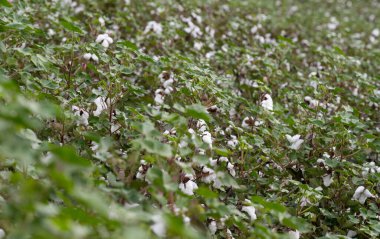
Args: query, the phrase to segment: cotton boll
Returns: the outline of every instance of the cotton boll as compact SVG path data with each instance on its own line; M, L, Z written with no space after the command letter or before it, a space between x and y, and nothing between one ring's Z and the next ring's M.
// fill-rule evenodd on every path
M164 221L162 216L160 215L155 215L152 217L153 223L153 225L151 225L151 230L159 237L165 237L166 233L166 226L165 221Z
M83 55L83 58L87 60L90 60L92 56L92 54L91 53L87 53Z
M263 98L263 102L262 100L261 105L264 109L271 111L273 110L273 101L270 95L269 94L265 94Z
M217 226L216 221L213 220L213 222L212 220L208 226L209 229L211 234L214 235L215 235L215 234L217 230Z
M206 176L202 177L202 181L206 183L211 183L215 181L216 179L216 175L213 169L209 168L206 166L204 166L202 170L202 173Z
M99 58L94 54L92 54L91 57L95 62L98 62Z
M105 97L101 97L103 96L97 98L94 100L94 104L95 103L97 108L95 108L97 109L93 112L94 116L99 116L104 110L108 108L108 107L107 103L111 103L109 98L106 104L106 102Z
M110 44L114 43L113 42L113 40L106 32L105 34L101 34L97 36L96 41L96 43L101 43L103 47L108 48Z
M298 230L294 231L289 231L289 233L288 233L291 239L299 239L300 238L300 234Z
M251 221L253 221L257 219L257 217L255 211L256 211L254 207L252 206L243 206L242 209L242 211L246 212L249 216Z
M227 168L231 176L234 177L236 176L236 171L235 173L234 165L229 162L227 164Z
M357 234L357 232L350 230L347 232L347 237L352 238L356 236Z
M158 35L161 35L163 30L162 25L159 23L155 21L149 21L146 26L144 32L144 34L146 34L151 31L152 31Z
M298 134L293 136L287 135L286 136L287 139L291 144L290 148L296 150L298 150L303 142L305 141L301 139L300 138L300 134L299 136Z
M88 123L89 113L84 110L76 106L72 106L72 110L74 111L74 115L78 117L78 120L76 121L78 126L81 125L86 126L90 123Z
M369 190L364 188L364 186L359 186L356 190L352 198L353 200L357 200L358 201L362 204L364 204L367 198L371 198L374 197Z
M183 183L182 181L179 185L180 190L185 194L190 196L193 195L194 195L194 190L198 189L198 188L197 184L192 180L194 179L193 175L189 174L187 174L184 176Z
M211 147L212 145L212 139L211 134L207 131L206 131L202 134L202 138L203 142L207 144Z
M332 175L328 174L324 176L323 177L323 182L324 186L329 187L333 181Z
M204 132L207 130L207 125L205 121L201 119L197 121L197 123L196 127L198 128L199 132L203 133Z
M105 26L105 22L104 18L100 17L99 16L98 20L101 26Z
M231 139L229 141L228 139L227 145L232 148L236 148L236 147L238 143L237 137L235 135L231 135Z
M6 233L5 232L1 227L0 229L0 239L5 237Z

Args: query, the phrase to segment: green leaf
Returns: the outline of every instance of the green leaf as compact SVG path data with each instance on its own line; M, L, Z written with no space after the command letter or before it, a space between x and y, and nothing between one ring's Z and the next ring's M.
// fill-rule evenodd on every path
M0 5L6 7L12 7L12 5L9 1L8 3L8 0L0 0Z
M172 157L172 149L170 145L162 143L160 141L153 139L148 139L140 139L135 141L138 142L142 148L143 149L150 153L159 155L160 156L168 158Z
M133 43L127 40L122 41L118 42L120 44L126 46L126 47L132 49L130 50L138 51L138 49L137 45L136 45Z
M212 117L209 114L207 110L203 105L197 104L192 104L194 105L187 106L185 110L185 115L189 117L192 117L196 119L202 119L207 122L211 122L212 121Z
M59 21L61 25L62 26L68 31L77 32L75 33L83 34L83 32L80 28L70 21L66 19L63 18Z

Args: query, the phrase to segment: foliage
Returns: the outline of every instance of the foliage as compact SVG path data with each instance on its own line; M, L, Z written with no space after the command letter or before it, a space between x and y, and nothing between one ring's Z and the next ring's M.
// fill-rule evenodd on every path
M380 62L380 3L376 1L224 0L140 1L134 0L92 1L88 0L22 1L0 0L0 186L0 237L17 238L284 238L379 238L380 148L380 84L379 80Z

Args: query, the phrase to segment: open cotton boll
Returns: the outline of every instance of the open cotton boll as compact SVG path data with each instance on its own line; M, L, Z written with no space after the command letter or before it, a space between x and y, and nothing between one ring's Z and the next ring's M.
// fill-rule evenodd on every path
M357 232L350 230L347 232L347 237L352 238L356 236L357 234Z
M296 150L298 150L303 142L305 141L301 139L300 140L300 135L296 134L298 135L291 136L287 134L286 137L289 143L291 143L291 144L290 148Z
M297 229L296 231L289 231L289 233L288 233L291 239L299 239L300 237L300 233Z
M253 221L257 219L256 212L256 210L254 206L250 205L245 205L247 206L243 206L241 210L244 212L246 212L249 216L251 221ZM250 204L251 202L251 201L246 199L245 202L246 203Z
M368 189L364 189L366 188L363 186L359 186L356 190L352 198L353 200L357 200L358 201L362 204L364 204L367 198L371 198L374 197Z
M5 235L6 235L4 230L1 228L0 229L0 239L5 237Z
M105 97L99 96L101 97L99 97L94 100L94 104L95 103L97 107L95 111L93 112L94 116L99 116L102 112L108 108L108 104L112 103L111 102L110 98L109 100L108 98L107 103Z
M161 215L155 215L152 217L153 223L150 228L158 237L165 237L166 233L166 225L164 219Z
M236 148L236 147L238 143L237 137L235 135L231 135L231 139L229 141L228 139L227 145L232 148Z
M163 28L161 24L155 21L149 21L146 26L144 32L144 34L146 34L151 31L152 31L158 35L161 35L163 30Z
M215 181L216 179L216 175L214 170L210 168L209 168L206 166L204 166L202 170L202 173L206 175L203 178L202 176L202 181L206 183L211 183Z
M87 60L90 60L92 55L91 53L87 53L83 55L83 58Z
M192 180L194 179L193 175L189 174L186 174L184 178L184 182L181 182L179 185L180 190L185 194L188 195L194 195L194 190L198 189L198 188L197 184Z
M234 177L236 176L236 171L235 173L234 165L229 162L227 164L227 168L231 176Z
M269 94L265 94L261 103L261 106L265 109L271 111L273 110L273 101L270 95Z
M100 34L96 39L96 43L101 43L103 47L108 48L110 44L114 43L113 42L113 39L106 33L104 34Z
M74 115L78 117L78 120L76 122L78 126L81 125L87 126L89 123L88 124L89 113L82 109L76 106L72 106L72 110L74 111Z
M83 58L86 60L91 60L91 59L95 61L96 62L98 62L99 59L98 58L95 54L87 53L83 55Z
M329 187L333 181L332 175L328 174L326 175L325 175L321 178L323 178L323 182L324 186Z
M215 234L217 230L217 224L215 220L212 220L208 226L209 229L211 234L214 235L215 235Z
M212 139L211 134L207 131L202 134L202 138L203 142L207 144L211 147L212 145Z

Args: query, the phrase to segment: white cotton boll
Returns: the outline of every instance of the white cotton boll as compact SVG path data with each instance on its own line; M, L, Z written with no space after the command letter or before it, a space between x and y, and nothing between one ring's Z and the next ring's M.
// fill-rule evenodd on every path
M235 239L232 234L232 233L228 228L226 232L227 234L229 239Z
M215 159L209 158L209 162L210 166L214 167L215 166L217 165L218 161L219 160Z
M5 233L4 229L0 228L0 239L5 237L6 233Z
M92 54L91 57L95 62L98 62L99 58L94 54Z
M190 180L185 183L180 183L179 186L180 190L185 194L190 196L193 195L194 195L194 190L198 189L198 187L196 183L194 181Z
M300 139L300 135L299 134L292 136L291 136L287 134L286 133L286 137L289 142L290 143L294 143Z
M256 211L254 207L252 206L243 206L242 209L242 211L246 212L249 216L251 221L253 221L257 219L257 217L255 211Z
M197 50L201 50L203 46L203 43L199 42L195 42L194 44L194 48Z
M350 230L347 232L347 237L352 238L356 236L357 234L357 232Z
M328 174L322 177L323 178L323 182L324 186L329 187L333 181L332 175Z
M228 140L227 145L232 148L236 148L236 147L238 143L237 137L235 135L231 135L231 140Z
M103 47L107 48L110 46L108 45L113 43L113 39L106 33L105 34L101 34L97 36L96 41L96 43L101 43Z
M47 34L51 37L55 35L57 33L52 29L48 29L48 33Z
M242 122L242 127L247 129L251 128L250 124L248 123L253 120L251 117L245 117Z
M153 225L151 225L151 229L157 236L161 237L165 237L166 233L166 226L163 217L160 215L154 215L152 218L153 222Z
M213 220L213 222L212 220L208 226L209 229L211 234L214 235L215 235L215 234L217 230L217 226L216 221Z
M264 96L264 100L261 102L261 106L265 109L271 111L273 110L273 101L270 95L269 94L265 94Z
M301 139L300 140L300 135L296 134L298 135L291 136L287 134L286 137L289 143L291 143L291 144L290 148L296 150L298 150L303 142L305 141Z
M94 102L95 103L97 107L95 111L93 112L94 116L99 116L104 110L108 108L108 106L106 102L104 97L99 97L95 99ZM110 103L110 100L108 100L108 103Z
M110 47L109 46L109 42L105 40L102 42L102 46L106 48Z
M105 40L108 36L108 34L102 34L98 35L96 39L96 43L99 43Z
M197 127L199 132L203 133L204 132L207 130L207 125L205 121L201 119L197 121L197 123L196 127Z
M92 55L91 53L85 53L83 56L84 59L89 60L91 59Z
M206 183L211 183L215 181L216 179L216 175L213 169L209 168L206 165L204 168L203 166L202 172L207 176L203 177L202 176L202 181Z
M364 204L367 198L369 198L374 197L369 190L364 188L364 186L359 186L356 190L352 198L353 200L357 200L358 201L362 204Z
M236 176L236 172L234 168L234 165L229 162L227 164L227 168L231 176L234 177Z
M298 230L294 231L289 231L289 233L288 233L291 239L299 239L300 238L300 234Z
M155 21L149 21L146 26L144 32L144 34L146 34L151 31L155 32L157 35L161 35L163 30L162 25L159 23Z
M72 106L72 110L74 111L74 115L78 117L77 122L76 120L77 126L81 125L86 126L90 123L88 123L89 113L84 110L76 106Z
M101 26L105 26L105 22L104 18L100 17L99 16L98 20Z
M380 30L378 29L374 29L371 33L372 36L376 37L380 36Z
M202 134L202 138L203 142L207 144L211 147L212 145L212 139L211 134L207 131Z

